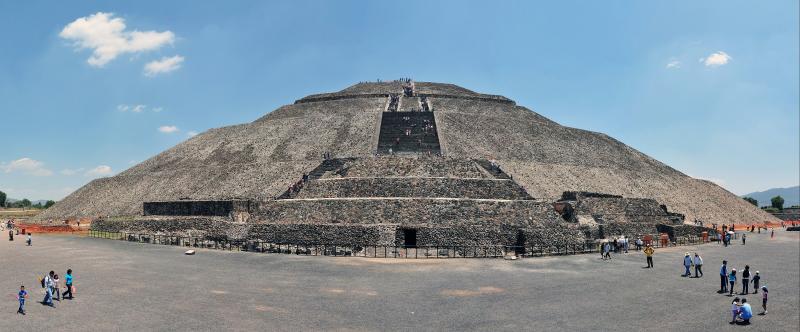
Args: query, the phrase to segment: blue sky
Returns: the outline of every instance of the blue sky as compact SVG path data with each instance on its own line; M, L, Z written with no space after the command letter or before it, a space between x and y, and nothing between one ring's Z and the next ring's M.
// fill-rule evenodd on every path
M113 175L208 128L248 122L308 94L338 90L359 81L411 77L417 80L454 83L479 92L502 94L563 125L607 133L633 147L692 176L709 179L738 194L798 184L800 139L798 0L773 1L437 1L129 1L48 1L0 2L0 128L4 140L0 153L0 189L15 198L59 199L94 178Z

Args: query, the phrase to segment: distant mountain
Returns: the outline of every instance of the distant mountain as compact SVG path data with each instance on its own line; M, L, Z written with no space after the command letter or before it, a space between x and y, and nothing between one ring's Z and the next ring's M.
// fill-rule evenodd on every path
M788 207L794 205L800 205L800 186L793 186L795 187L783 188L774 188L759 192L756 192L741 196L744 197L751 197L759 201L759 206L767 206L771 204L771 197L780 196L784 199L784 207Z

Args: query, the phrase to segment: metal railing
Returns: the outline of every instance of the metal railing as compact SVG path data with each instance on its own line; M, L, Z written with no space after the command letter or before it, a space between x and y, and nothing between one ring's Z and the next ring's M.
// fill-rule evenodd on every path
M89 230L89 237L144 243L177 246L189 248L199 248L223 250L316 256L387 258L414 258L418 259L437 258L499 258L508 256L527 257L535 257L601 253L602 243L593 240L573 244L553 246L515 246L493 245L453 246L414 246L359 245L297 244L274 243L258 240L235 240L213 239L202 237L188 237L165 235ZM702 238L695 236L678 238L674 241L663 242L655 239L651 244L656 248L701 244L705 243ZM629 242L628 251L637 251L637 246ZM612 251L621 252L625 249L618 245L617 250L612 245Z

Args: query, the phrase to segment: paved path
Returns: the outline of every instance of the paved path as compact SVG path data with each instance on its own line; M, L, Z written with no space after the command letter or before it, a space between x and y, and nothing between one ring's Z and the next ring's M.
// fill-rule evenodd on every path
M712 245L656 250L655 269L644 269L644 258L639 252L616 256L610 261L601 261L598 254L506 261L499 259L461 259L417 260L314 257L199 250L196 256L184 256L182 248L62 235L34 235L34 247L25 247L21 236L15 242L0 241L0 293L0 331L29 330L104 331L109 330L260 330L283 331L312 330L574 330L732 330L797 331L800 327L800 233L778 232L772 241L764 234L749 234L747 247L737 244L728 248ZM756 316L749 327L728 325L731 298L718 294L718 266L724 257L740 271L746 263L763 274L763 283L770 287L770 310L767 316ZM63 275L68 266L75 270L77 297L72 301L63 301L54 309L36 303L42 296L36 277L52 269ZM683 252L697 250L705 258L705 278L680 278ZM15 293L22 282L31 290L27 316L16 315ZM756 313L760 311L760 295L747 295Z

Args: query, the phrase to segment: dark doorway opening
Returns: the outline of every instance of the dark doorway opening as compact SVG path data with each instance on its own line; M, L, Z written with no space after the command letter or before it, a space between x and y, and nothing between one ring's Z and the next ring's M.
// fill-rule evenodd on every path
M416 248L417 244L417 230L415 229L403 229L403 233L404 241L403 243L404 247L409 248Z
M518 255L523 255L525 252L526 237L524 231L522 230L518 230L517 233L515 247L515 254Z

